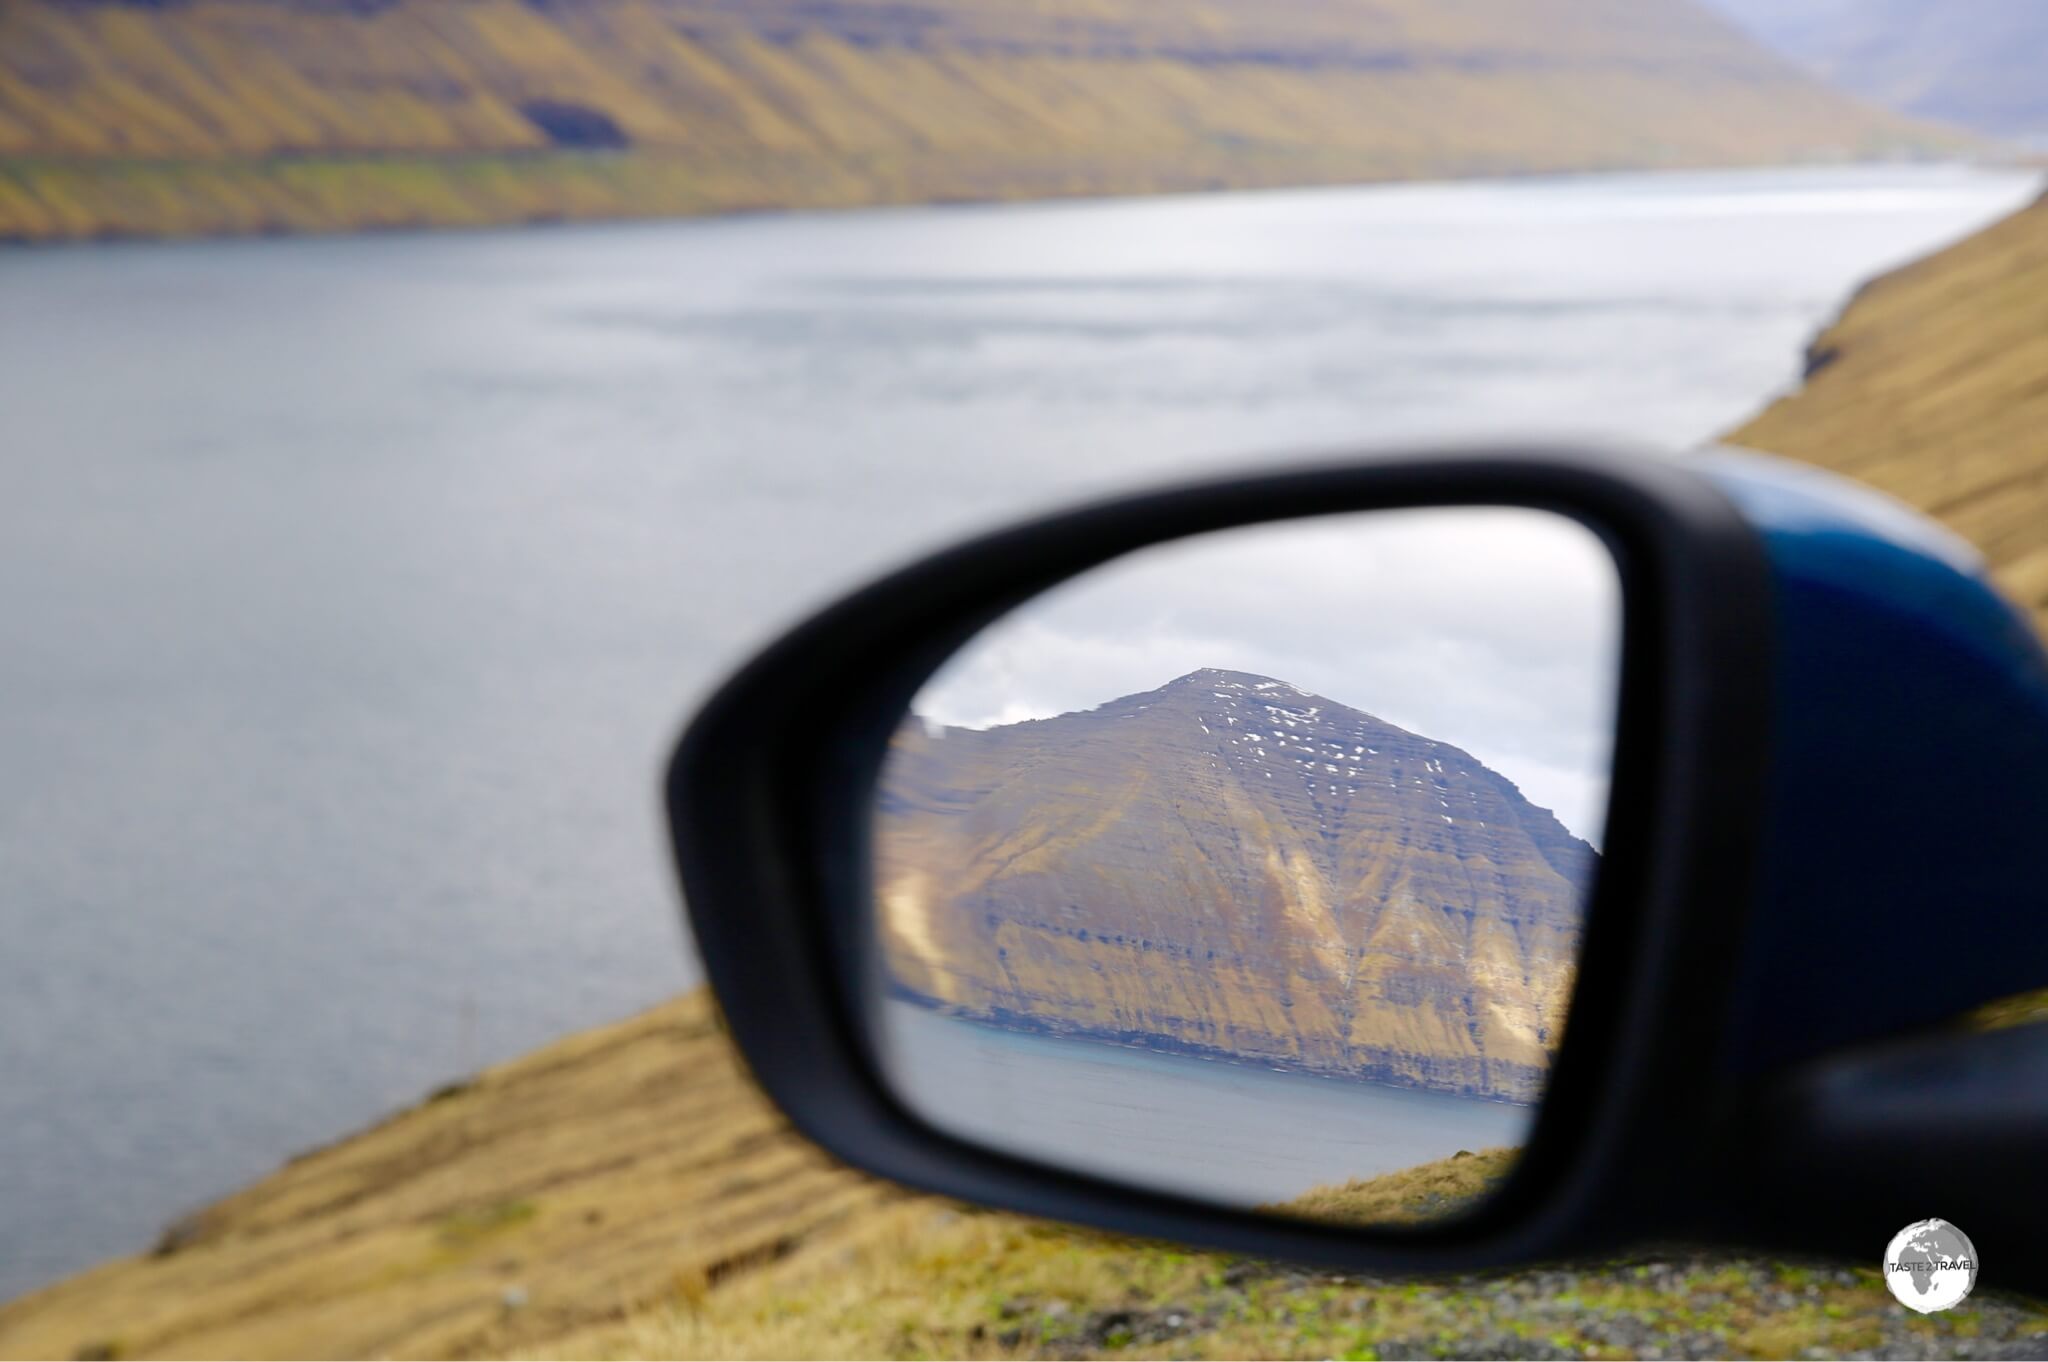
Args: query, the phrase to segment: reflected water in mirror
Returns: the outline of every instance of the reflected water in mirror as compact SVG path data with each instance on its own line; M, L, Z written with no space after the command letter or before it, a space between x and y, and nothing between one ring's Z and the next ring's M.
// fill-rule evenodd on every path
M1440 1220L1474 1206L1506 1173L1531 1124L1565 1023L1606 809L1621 635L1621 593L1611 554L1578 522L1543 510L1485 507L1356 513L1255 526L1177 541L1122 558L1049 591L986 629L927 682L890 746L873 825L875 967L870 1012L886 1077L909 1108L935 1127L1004 1152L1144 1188L1281 1213L1365 1223Z

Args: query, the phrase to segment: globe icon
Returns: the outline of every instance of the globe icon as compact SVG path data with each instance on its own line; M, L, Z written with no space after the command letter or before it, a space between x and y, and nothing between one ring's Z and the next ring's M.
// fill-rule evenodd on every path
M1952 1308L1968 1297L1977 1279L1978 1262L1972 1241L1951 1223L1940 1219L1928 1219L1908 1225L1892 1238L1886 1250L1883 1271L1887 1286L1900 1303L1920 1313L1932 1313Z

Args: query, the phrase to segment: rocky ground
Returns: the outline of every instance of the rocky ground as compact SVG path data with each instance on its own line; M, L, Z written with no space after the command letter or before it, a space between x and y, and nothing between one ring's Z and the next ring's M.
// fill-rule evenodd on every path
M1924 1318L1893 1301L1873 1264L1855 1265L1673 1249L1626 1258L1421 1281L1327 1272L1150 1245L928 1202L902 1204L883 1216L879 1232L793 1268L774 1271L721 1292L566 1341L573 1353L614 1357L830 1357L835 1356L1093 1358L2022 1358L2048 1355L2048 1304L1983 1286L1959 1309Z
M1049 1357L1231 1355L1212 1346L1223 1339L1257 1344L1260 1355L1359 1358L1720 1358L1734 1356L1897 1358L2034 1358L2048 1348L2048 1316L2040 1303L1991 1292L1976 1295L1959 1311L1924 1319L1889 1302L1874 1270L1678 1252L1630 1262L1545 1269L1419 1284L1309 1272L1253 1263L1234 1263L1206 1295L1148 1306L1076 1313L1054 1302L997 1334L999 1343Z

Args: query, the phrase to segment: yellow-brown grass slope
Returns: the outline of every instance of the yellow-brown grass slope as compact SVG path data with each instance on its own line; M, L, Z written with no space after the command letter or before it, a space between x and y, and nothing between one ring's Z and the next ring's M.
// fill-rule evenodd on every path
M155 1254L113 1262L0 1308L0 1356L464 1356L545 1348L564 1333L670 1303L688 1302L767 1265L864 1228L903 1192L843 1170L790 1131L745 1078L702 991L631 1020L566 1039L479 1077L336 1145L314 1152L170 1229Z
M1937 517L1983 551L1999 583L2048 627L2048 198L1944 251L1871 282L1812 344L1808 382L1727 437L1731 442L1803 459L1868 482Z
M1335 182L1567 169L1769 162L1949 145L1946 138L1823 88L1683 0L1227 0L1168 6L1129 0L841 0L833 4L707 0L406 0L350 4L305 0L197 0L163 7L92 0L13 0L0 7L0 238L306 230Z
M1595 852L1470 753L1390 724L1343 702L1252 673L1205 669L1082 712L975 731L904 726L883 775L873 857L886 956L899 987L949 1011L991 1021L1523 1102L1540 1093L1575 972L1583 896L1598 868Z
M1505 1180L1520 1153L1518 1148L1503 1147L1474 1152L1467 1151L1388 1174L1315 1188L1294 1200L1269 1209L1280 1215L1352 1225L1432 1224L1478 1209Z

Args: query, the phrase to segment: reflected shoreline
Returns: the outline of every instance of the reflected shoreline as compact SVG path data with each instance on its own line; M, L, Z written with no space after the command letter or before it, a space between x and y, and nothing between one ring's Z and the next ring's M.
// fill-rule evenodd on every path
M1222 1064L1249 1070L1261 1070L1346 1084L1478 1101L1501 1107L1533 1111L1541 1102L1514 1100L1484 1091L1447 1088L1375 1076L1369 1069L1344 1069L1311 1065L1289 1056L1248 1054L1148 1032L1115 1031L1000 1009L984 1012L955 1006L907 988L892 979L885 994L893 1002L912 1005L932 1016L998 1033L1085 1044L1105 1048Z
M1359 1206L1362 1185L1372 1181L1371 1205L1384 1206L1392 1185L1380 1180L1471 1152L1523 1145L1537 1117L1529 1108L1460 1095L1310 1074L1254 1062L1231 1062L984 1025L890 998L879 1009L882 1074L892 1092L912 1114L942 1132L1000 1152L1125 1184L1244 1210L1314 1200L1341 1213Z

